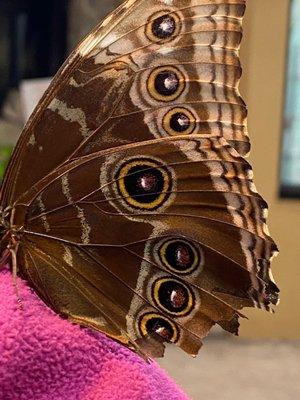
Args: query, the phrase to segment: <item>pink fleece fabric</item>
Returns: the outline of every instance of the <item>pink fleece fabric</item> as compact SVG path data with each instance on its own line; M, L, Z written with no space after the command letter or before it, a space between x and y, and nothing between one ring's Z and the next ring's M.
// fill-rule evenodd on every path
M0 400L7 400L188 400L188 398L160 368L155 362L147 363L131 351L103 335L70 323L58 316L48 308L22 280L18 279L18 285L21 292L23 311L18 307L15 290L13 286L11 273L6 269L0 273Z

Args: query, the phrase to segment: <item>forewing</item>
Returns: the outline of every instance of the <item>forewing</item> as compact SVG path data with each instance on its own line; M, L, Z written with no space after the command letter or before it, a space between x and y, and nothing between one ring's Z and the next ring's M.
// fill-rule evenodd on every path
M246 109L237 88L241 72L238 53L241 36L241 22L245 6L245 0L175 0L171 2L156 0L128 0L112 14L81 43L59 72L26 126L12 158L4 183L4 191L1 201L3 207L14 204L20 195L27 191L30 187L67 160L99 150L129 143L178 134L217 134L224 137L243 154L249 150L249 142L245 125Z

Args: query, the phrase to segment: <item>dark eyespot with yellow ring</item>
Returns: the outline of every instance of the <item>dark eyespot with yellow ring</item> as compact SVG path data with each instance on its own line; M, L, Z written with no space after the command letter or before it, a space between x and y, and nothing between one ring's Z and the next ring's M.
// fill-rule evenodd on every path
M179 34L181 30L181 26L180 17L176 13L166 10L157 13L151 16L147 25L146 26L146 36L153 42L161 42L165 43L171 40Z
M188 135L194 133L197 125L196 122L196 118L191 111L186 108L182 107L175 107L167 112L163 118L163 127L166 133L172 136L181 135Z
M164 278L160 278L153 283L152 290L153 299L157 306L164 311L174 315L182 317L187 315L191 312L195 305L195 298L194 294L190 288L186 285L180 281L176 279Z
M158 253L161 264L167 269L174 273L182 275L191 274L197 269L201 270L203 264L202 255L199 250L194 244L187 241L183 239L170 239L162 243L158 249Z
M159 314L155 313L147 313L142 316L139 321L139 329L143 337L154 335L158 335L165 341L175 343L178 341L180 335L177 326L168 318Z
M133 159L122 165L118 171L116 176L118 191L120 195L128 205L136 209L145 210L156 210L167 201L172 191L172 177L170 171L164 166L155 160L144 158L140 158L136 159Z
M150 94L155 100L167 102L169 101L173 101L179 97L183 92L186 86L185 82L185 78L181 71L174 67L170 66L166 66L157 68L150 73L147 83L147 87Z

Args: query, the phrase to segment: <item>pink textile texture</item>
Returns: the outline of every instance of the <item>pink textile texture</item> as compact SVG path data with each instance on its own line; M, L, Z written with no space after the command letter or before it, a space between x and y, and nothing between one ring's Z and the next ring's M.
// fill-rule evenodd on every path
M0 274L0 400L7 400L188 400L188 398L168 377L155 362L147 363L129 350L103 335L70 323L56 315L19 279L18 283L21 293L23 311L18 307L15 290L12 283L12 277L10 271L4 270Z

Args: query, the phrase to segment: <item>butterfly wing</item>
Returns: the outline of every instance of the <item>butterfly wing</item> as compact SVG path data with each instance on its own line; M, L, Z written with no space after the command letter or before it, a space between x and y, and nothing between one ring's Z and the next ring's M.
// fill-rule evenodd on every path
M35 183L61 164L74 157L122 144L178 134L211 133L225 137L244 154L249 150L249 141L245 124L246 108L236 88L242 72L237 52L241 38L241 21L245 6L245 0L224 1L182 0L164 2L159 0L129 0L124 3L85 39L73 53L57 75L25 127L11 161L4 182L5 189L1 201L2 207L12 204ZM29 169L35 173L28 174Z
M164 341L174 342L191 354L196 354L203 338L215 323L237 334L239 309L254 305L268 309L277 302L278 290L270 275L270 261L277 248L267 233L265 223L267 205L255 191L250 165L242 158L249 150L246 122L247 111L238 91L241 70L237 51L241 40L241 22L245 6L244 0L203 0L159 1L129 0L90 34L75 51L55 79L25 128L8 169L1 201L2 206L13 205L15 224L23 227L18 256L20 272L52 308L76 322L96 328L142 352L152 355L162 355Z
M270 260L277 248L267 233L265 226L266 203L256 192L249 164L222 138L207 136L179 136L124 146L79 158L54 172L46 187L40 190L33 188L37 198L29 206L22 250L28 260L24 277L40 274L42 280L35 285L56 311L84 324L114 334L96 321L107 318L109 327L116 325L123 340L153 355L162 354L161 343L157 338L153 349L141 344L148 336L153 339L153 333L180 346L189 353L196 354L210 328L217 323L230 332L237 333L239 308L257 305L269 310L271 303L277 303L277 289L269 273ZM81 293L80 301L73 291ZM29 259L36 260L37 266ZM95 313L95 305L100 310Z

